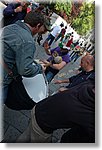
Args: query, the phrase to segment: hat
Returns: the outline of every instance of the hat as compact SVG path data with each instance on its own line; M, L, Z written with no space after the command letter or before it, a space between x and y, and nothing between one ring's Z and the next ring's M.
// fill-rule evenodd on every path
M49 32L51 29L51 25L50 18L44 17L44 25Z
M63 45L63 49L71 50L70 49L70 47L64 46Z
M63 48L63 46L62 41L60 44L59 42L59 47L62 48Z

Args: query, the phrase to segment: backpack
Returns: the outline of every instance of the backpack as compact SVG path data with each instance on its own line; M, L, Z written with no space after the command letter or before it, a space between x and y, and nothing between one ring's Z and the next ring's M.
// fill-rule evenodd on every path
M28 110L32 109L35 105L36 104L29 96L24 86L22 80L22 78L19 74L18 78L17 76L15 80L14 78L10 84L9 83L7 98L5 104L5 105L11 109L16 110Z

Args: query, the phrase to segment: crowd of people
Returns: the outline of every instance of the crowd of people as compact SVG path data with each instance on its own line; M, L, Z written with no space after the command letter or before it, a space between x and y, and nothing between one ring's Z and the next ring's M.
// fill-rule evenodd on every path
M3 29L1 37L1 41L3 44L2 58L3 74L3 103L6 103L7 98L10 85L14 79L15 81L20 77L27 77L27 78L36 76L38 74L45 73L46 78L49 84L56 74L69 63L73 60L75 61L81 56L82 56L80 64L80 71L77 75L73 76L66 80L55 80L54 83L56 84L65 83L69 83L68 86L59 89L59 91L55 94L46 98L39 102L34 104L31 114L31 120L28 127L22 135L18 138L16 142L20 142L47 143L52 142L51 138L54 130L59 129L67 128L71 128L70 131L66 132L62 137L60 142L65 143L95 143L95 56L88 53L84 56L85 49L86 48L79 43L79 38L75 43L73 39L75 33L67 33L67 26L63 22L56 26L51 29L51 18L52 12L48 8L44 11L45 7L42 5L40 5L34 9L34 7L29 11L27 12L28 5L32 5L27 1L19 1L20 2L9 3L3 12L2 27ZM37 41L39 46L43 36L48 30L49 34L46 40L45 39L42 48L46 53L50 57L46 60L42 60L42 63L38 63L34 61L34 56L36 49L36 45L33 36L38 35ZM52 43L58 41L59 42L58 46L52 49L51 47Z

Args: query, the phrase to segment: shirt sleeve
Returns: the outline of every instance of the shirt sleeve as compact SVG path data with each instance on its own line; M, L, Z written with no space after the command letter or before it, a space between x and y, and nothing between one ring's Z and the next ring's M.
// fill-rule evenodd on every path
M14 14L15 13L14 10L15 9L13 4L10 4L4 9L3 14L5 16L10 16Z
M64 61L67 63L71 62L70 61L70 56L68 54L62 57L63 62Z
M74 75L71 77L69 79L70 82L74 82L72 81L76 78L80 78L81 75L82 77L83 72L80 73L76 75Z
M18 72L19 74L24 76L27 77L32 77L40 73L42 73L42 66L40 64L34 63L34 57L35 47L33 43L24 43L22 46L21 50L18 52L16 52L16 61Z
M56 48L49 50L51 51L51 55L55 50L56 52Z

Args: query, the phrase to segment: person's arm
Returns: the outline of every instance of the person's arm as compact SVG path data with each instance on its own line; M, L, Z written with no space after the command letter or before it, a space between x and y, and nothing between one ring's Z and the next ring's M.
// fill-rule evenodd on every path
M77 75L75 75L71 77L66 80L58 80L54 81L55 84L68 83L74 82L73 81Z
M62 87L57 91L62 92L68 90L68 88L64 87Z
M16 51L16 63L18 71L19 74L24 76L27 77L32 77L38 74L43 72L42 66L40 64L34 63L34 53L36 48L35 48L33 43L23 43L21 49L18 51Z
M50 48L50 47L47 41L45 41L44 44L44 48L47 55L51 55Z
M20 6L15 9L14 10L15 13L22 12L22 8L23 10L22 6Z
M14 14L15 12L14 13L14 8L13 4L8 4L8 5L3 11L3 15L6 16L10 16Z
M55 52L58 47L54 48L55 49L50 49L50 47L47 40L46 42L45 40L44 44L44 48L47 55L52 55L53 53L54 52Z
M22 11L22 6L19 6L15 8L14 5L15 4L10 4L4 9L3 14L5 16L9 16L16 15L14 14Z
M64 61L60 62L62 63L56 64L52 64L51 67L55 69L60 70L66 65L66 62Z
M49 67L51 64L52 63L46 60L42 60L40 61L41 63L39 64L43 64L45 67Z
M68 78L67 80L54 80L54 84L58 84L65 83L69 83L70 82Z

